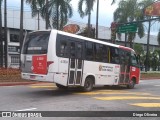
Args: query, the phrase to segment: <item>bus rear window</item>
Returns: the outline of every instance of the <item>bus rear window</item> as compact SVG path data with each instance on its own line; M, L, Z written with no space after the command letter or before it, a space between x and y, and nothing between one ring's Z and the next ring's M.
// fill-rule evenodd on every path
M25 42L24 45L23 52L22 50L23 54L45 54L47 53L48 45L49 38L50 34L50 31L39 31L41 32L36 32L28 34L24 42Z

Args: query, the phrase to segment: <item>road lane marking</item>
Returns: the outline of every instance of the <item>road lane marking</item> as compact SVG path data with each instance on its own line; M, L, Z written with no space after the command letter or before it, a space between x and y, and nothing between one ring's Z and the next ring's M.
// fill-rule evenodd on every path
M110 100L140 100L144 99L145 100L160 100L160 97L147 97L143 96L145 97L139 96L113 96L109 97L110 96L106 97L92 97L98 100L107 100L105 101Z
M32 88L56 88L56 86L29 86Z
M160 107L160 103L136 103L134 104L130 104L130 105L142 107Z
M160 86L160 85L153 85L156 86Z
M83 92L77 93L75 94L89 95L102 95L111 94L115 94L122 95L120 94L129 95L150 95L152 94L148 93L134 92L122 91L97 91L93 92Z
M36 108L30 108L26 109L16 110L17 111L28 111L38 109Z

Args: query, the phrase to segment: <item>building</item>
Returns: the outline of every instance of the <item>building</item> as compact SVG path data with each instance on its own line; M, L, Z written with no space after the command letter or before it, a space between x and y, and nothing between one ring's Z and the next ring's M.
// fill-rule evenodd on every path
M20 52L19 41L19 32L20 24L20 12L19 10L9 9L7 11L7 29L8 47L8 67L19 67L19 56ZM25 11L24 14L24 27L23 25L24 30L24 34L30 31L33 31L38 30L38 21L39 19L40 25L40 30L44 30L45 28L45 21L41 18L36 18L38 17L32 18L31 13L30 11ZM98 38L101 40L105 41L110 42L111 32L109 27L99 26ZM158 46L157 37L152 35L150 37L150 50L153 50L159 47ZM144 50L146 50L147 39L147 35L141 39L140 39L137 35L134 41L134 43L139 43L143 45ZM67 23L70 24L74 24L72 23L79 25L82 30L86 25L86 24L75 21L71 21L71 20ZM124 35L122 35L122 39L120 40L117 39L116 45L117 44L124 45ZM2 8L2 25L4 28L4 12ZM91 25L94 27L95 27L95 25ZM129 44L128 45L129 47Z

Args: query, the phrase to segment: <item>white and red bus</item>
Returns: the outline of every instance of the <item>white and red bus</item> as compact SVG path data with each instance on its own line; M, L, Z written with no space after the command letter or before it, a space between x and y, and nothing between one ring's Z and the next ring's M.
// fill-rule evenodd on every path
M138 62L137 57L133 49L126 47L105 42L97 40L76 35L60 31L54 30L50 30L46 31L38 31L29 33L25 39L23 45L21 56L21 67L22 71L21 75L23 79L34 80L39 81L52 82L56 83L57 87L61 88L65 88L71 86L82 86L85 91L91 91L94 85L125 85L129 88L134 88L135 84L139 84L140 75L140 71Z

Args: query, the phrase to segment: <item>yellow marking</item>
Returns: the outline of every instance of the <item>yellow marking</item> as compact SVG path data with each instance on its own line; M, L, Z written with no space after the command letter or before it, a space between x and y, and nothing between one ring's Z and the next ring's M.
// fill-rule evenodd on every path
M55 88L57 86L29 86L32 88Z
M150 100L160 100L160 97L148 97L134 96L113 96L111 97L94 97L95 99L100 100L139 100L137 99L143 100L141 99Z
M129 104L132 105L142 107L160 107L160 103L137 103L133 104Z
M94 92L85 92L77 93L75 94L89 95L95 95L102 94L100 95L111 94L120 94L118 95L122 94L124 94L128 95L126 94L139 95L152 95L149 93L145 93L135 92L121 91L96 91Z

